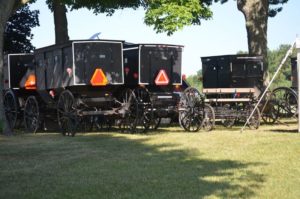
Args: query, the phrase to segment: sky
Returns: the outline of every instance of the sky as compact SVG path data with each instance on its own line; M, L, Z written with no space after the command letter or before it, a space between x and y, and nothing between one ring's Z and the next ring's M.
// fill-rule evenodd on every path
M152 27L147 26L143 23L145 10L141 9L135 10L127 9L116 11L112 17L108 17L104 14L96 15L86 9L81 9L76 11L68 12L67 16L68 20L68 26L70 39L87 39L97 32L101 32L100 39L105 39L124 40L128 42L139 43L154 43L173 44L184 45L184 50L182 59L183 74L189 75L194 74L201 68L201 62L200 57L217 55L232 54L236 54L239 50L247 51L247 37L244 17L242 13L237 10L236 1L232 0L225 4L214 4L211 8L213 12L213 19L206 21L202 21L201 26L192 26L186 27L170 36L168 36L164 33L157 34ZM290 44L295 41L297 34L300 38L300 0L289 0L289 2L283 6L283 10L274 18L269 18L268 29L268 47L271 49L276 49L282 44ZM40 26L33 29L34 37L32 41L33 45L38 48L54 44L55 40L53 15L49 10L44 0L39 0L34 4L30 8L40 10Z

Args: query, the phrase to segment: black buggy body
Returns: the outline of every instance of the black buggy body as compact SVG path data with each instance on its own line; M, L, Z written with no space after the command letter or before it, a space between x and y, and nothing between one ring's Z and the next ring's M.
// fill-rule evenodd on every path
M26 98L30 95L34 94L35 92L36 85L34 73L34 55L29 53L20 53L18 54L9 54L4 56L3 79L4 87L3 85L4 95L4 108L5 114L9 124L12 129L20 126L23 121L23 111L25 103Z
M74 135L77 129L83 123L92 126L96 117L101 116L101 118L124 117L127 109L122 101L122 91L124 90L123 47L123 41L105 40L75 40L59 45L55 45L42 48L36 49L29 59L34 66L27 69L19 80L17 80L35 92L24 97L26 100L24 108L24 120L25 126L28 131L34 132L40 127L44 127L45 120L56 121L64 134Z
M214 107L216 119L220 119L225 126L230 127L237 121L243 121L247 119L253 109L253 104L263 89L264 66L263 65L262 57L258 56L240 55L225 55L223 56L201 57L203 74L203 92L206 96L206 102L211 104ZM260 114L258 110L250 121L249 126L252 128L258 128L259 124Z
M128 43L124 45L124 61L125 83L127 85L133 87L139 86L144 92L148 92L151 101L154 118L156 118L158 123L160 122L160 118L170 117L171 118L177 118L178 113L177 106L180 98L179 94L187 85L183 82L181 72L182 66L182 56L183 46L178 45L156 44L130 44ZM157 126L153 128L157 128Z

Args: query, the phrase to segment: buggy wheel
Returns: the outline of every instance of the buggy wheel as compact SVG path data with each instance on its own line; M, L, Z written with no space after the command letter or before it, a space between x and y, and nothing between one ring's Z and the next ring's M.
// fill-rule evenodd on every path
M298 99L297 94L293 89L285 87L279 87L272 91L272 96L274 99L274 109L275 109L277 114L277 118L289 118L296 117L296 116L298 112Z
M268 92L265 103L263 105L261 109L260 108L261 117L264 123L269 124L274 124L278 118L279 115L278 110L279 109L275 109L275 103L276 101L274 95L271 94L273 93Z
M204 111L204 119L202 125L202 126L205 131L210 131L214 129L215 125L215 113L213 107L208 104L205 104Z
M72 136L74 136L76 132L78 124L78 119L76 111L76 104L75 99L72 93L68 90L64 90L60 95L58 100L57 107L57 113L58 123L63 135Z
M223 126L227 128L231 128L235 123L236 119L236 116L235 115L231 116L233 115L227 113L226 115L225 113L225 117L224 115L221 121ZM229 104L225 104L224 107L227 111L228 110L229 113L231 109L231 108Z
M258 129L260 125L260 112L257 107L254 113L250 119L248 123L249 128L253 130L256 129ZM252 105L247 105L245 108L247 114L245 115L247 116L246 119L246 121L252 112L254 108L254 106Z
M26 101L25 103L24 110L24 123L26 132L32 133L36 133L37 129L38 130L40 123L40 115L38 102L35 96L29 96Z
M137 133L145 133L150 127L152 123L154 118L153 115L153 106L151 101L150 94L147 89L142 87L139 87L134 90L134 94L136 98L136 100L132 102L134 103L138 103L132 107L137 107L137 109L138 110L131 112L136 114L135 117L134 131Z
M180 126L184 128L186 131L193 132L198 132L201 127L203 122L204 114L204 105L203 98L198 90L194 88L190 87L189 87L182 93L179 104L179 122Z
M161 119L162 118L158 117L153 116L149 129L152 130L157 130L160 125L161 121Z
M134 132L134 127L135 117L137 109L138 108L134 106L138 104L135 101L137 100L135 96L135 95L131 89L127 89L122 93L121 97L122 109L122 118L118 120L117 121L117 125L118 125L121 132L130 133Z
M13 129L16 127L17 119L18 119L19 107L16 96L12 90L9 90L5 93L3 101L4 105L4 110L6 119L10 128Z

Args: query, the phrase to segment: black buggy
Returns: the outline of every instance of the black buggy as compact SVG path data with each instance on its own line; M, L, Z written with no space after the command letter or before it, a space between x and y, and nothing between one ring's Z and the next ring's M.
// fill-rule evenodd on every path
M127 87L134 88L134 92L142 106L141 109L144 113L140 120L148 120L149 122L144 121L144 129L157 129L159 126L162 118L170 118L178 120L178 105L180 98L180 94L187 85L182 79L181 71L181 67L183 46L178 45L156 44L138 44L126 43L124 46L124 63L125 83Z
M17 54L9 54L4 56L4 72L3 70L4 76L3 75L4 83L3 91L4 97L4 109L5 115L9 125L12 129L21 127L23 123L24 118L23 113L25 102L28 96L36 94L35 90L36 90L34 70L34 62L33 64L34 55L27 53L21 53Z
M35 80L34 89L35 93L27 97L24 107L24 116L25 126L34 132L41 126L45 120L56 120L64 135L74 135L78 128L91 129L95 122L113 121L117 118L121 118L122 126L127 128L132 132L136 131L138 118L140 118L139 103L133 91L124 86L123 49L123 41L97 40L79 40L77 41L71 41L61 45L55 45L35 50L34 55L34 60L35 64L33 76Z
M247 120L253 110L256 100L263 89L263 77L264 69L262 59L262 57L251 56L247 55L227 55L223 56L202 57L203 83L203 93L206 97L205 102L209 103L214 108L216 120L220 120L224 126L229 127L233 126L235 122ZM260 114L259 110L256 110L253 115L248 124L251 129L257 129L260 124Z

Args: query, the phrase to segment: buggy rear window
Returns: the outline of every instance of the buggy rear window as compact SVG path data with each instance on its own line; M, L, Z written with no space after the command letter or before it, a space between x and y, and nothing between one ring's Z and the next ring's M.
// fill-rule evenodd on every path
M154 84L154 81L160 70L164 70L166 73L172 84L181 84L181 76L182 48L174 46L175 47L169 46L142 46L140 56L140 83L149 84Z

